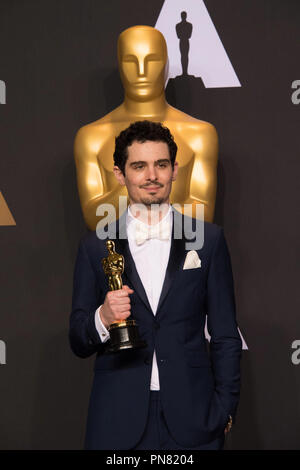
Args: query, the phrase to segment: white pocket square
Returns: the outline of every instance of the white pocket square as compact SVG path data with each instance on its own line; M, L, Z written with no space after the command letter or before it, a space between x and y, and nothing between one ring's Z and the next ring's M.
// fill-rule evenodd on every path
M183 268L183 270L187 269L191 269L200 268L201 266L201 261L196 251L194 250L190 251L189 251L186 256Z

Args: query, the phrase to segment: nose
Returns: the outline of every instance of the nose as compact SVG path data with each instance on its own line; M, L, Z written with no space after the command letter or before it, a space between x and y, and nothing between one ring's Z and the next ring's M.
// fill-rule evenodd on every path
M144 77L146 73L146 64L144 59L143 58L138 60L138 76L140 77Z
M156 167L154 165L152 166L149 165L147 169L147 180L151 180L149 181L153 182L157 180L157 176Z

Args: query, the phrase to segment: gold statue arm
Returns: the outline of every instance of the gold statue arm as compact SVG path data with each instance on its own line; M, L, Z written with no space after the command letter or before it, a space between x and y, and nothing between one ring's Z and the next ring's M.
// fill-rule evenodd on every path
M99 137L94 139L90 130L87 132L84 126L77 133L74 144L74 153L76 166L78 190L84 218L87 225L90 230L94 230L101 217L96 216L97 207L101 204L117 202L119 195L127 195L126 187L122 188L114 178L109 188L101 172L98 160L98 156L101 146L101 141ZM112 165L113 167L113 161L111 156Z
M182 204L193 204L192 213L193 217L196 217L196 203L204 203L204 219L209 222L213 222L216 194L216 187L217 175L216 175L218 155L218 136L215 127L209 123L205 123L205 127L201 132L189 131L187 133L190 145L194 153L194 159L190 183L189 197Z

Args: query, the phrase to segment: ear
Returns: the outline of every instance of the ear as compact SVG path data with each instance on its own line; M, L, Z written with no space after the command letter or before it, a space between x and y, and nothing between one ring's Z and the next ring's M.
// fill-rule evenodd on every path
M175 181L177 177L178 169L178 163L176 160L174 163L173 175L172 176L172 181Z
M124 186L125 184L125 178L122 172L118 166L114 166L113 168L114 174L120 185Z

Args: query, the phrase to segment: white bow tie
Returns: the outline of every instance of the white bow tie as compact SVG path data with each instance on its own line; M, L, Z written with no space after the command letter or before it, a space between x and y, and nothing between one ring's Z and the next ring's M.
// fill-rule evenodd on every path
M167 220L157 224L148 226L146 224L140 223L137 221L135 225L135 240L137 245L143 244L146 240L155 238L162 240L166 240L170 239L170 223L168 219Z

